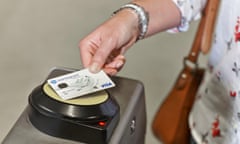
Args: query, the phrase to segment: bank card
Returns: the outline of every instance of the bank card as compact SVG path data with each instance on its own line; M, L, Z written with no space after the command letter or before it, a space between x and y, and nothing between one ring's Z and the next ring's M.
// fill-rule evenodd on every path
M100 72L94 74L90 72L89 71L88 69L84 69L79 71L78 71L64 75L47 80L47 82L51 87L61 98L65 100L72 99L78 97L95 92L103 90L114 87L115 86L114 82L110 79L104 71L100 71Z

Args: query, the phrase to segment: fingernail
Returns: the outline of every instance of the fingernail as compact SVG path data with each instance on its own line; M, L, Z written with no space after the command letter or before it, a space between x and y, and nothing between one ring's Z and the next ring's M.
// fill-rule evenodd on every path
M116 68L120 68L123 64L123 62L121 61L116 64Z
M112 76L115 75L116 75L117 71L115 70L116 71L113 70L111 71L109 71L108 74Z
M95 62L96 63L91 64L91 67L90 65L89 69L91 72L96 73L100 71L100 69L99 64Z

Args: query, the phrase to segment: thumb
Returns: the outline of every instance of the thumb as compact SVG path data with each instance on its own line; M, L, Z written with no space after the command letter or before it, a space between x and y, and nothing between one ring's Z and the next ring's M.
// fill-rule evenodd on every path
M100 46L96 51L92 59L92 61L89 67L90 72L96 73L100 71L106 62L107 59L111 52L114 47L111 41L112 40L108 40L104 42L100 45Z

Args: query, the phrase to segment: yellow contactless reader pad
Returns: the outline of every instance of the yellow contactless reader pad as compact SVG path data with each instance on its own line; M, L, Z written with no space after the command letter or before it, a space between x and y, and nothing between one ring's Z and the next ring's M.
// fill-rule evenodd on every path
M109 97L108 93L107 92L103 90L104 91L101 91L91 94L84 96L79 97L77 98L66 100L64 100L58 96L55 92L50 86L49 84L45 83L43 87L43 91L47 94L46 95L58 101L65 103L77 105L94 105L102 103L106 101Z

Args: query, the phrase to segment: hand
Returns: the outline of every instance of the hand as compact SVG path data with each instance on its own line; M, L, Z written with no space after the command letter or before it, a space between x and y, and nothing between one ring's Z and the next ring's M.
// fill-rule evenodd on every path
M88 68L91 72L95 73L103 69L107 74L114 75L122 68L125 63L125 59L124 54L128 48L134 44L137 38L139 32L138 29L138 21L137 15L130 10L124 9L112 17L107 21L101 25L94 31L88 35L88 36L81 40L79 45L80 49L80 53L83 66Z

